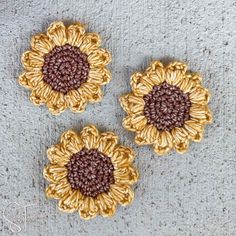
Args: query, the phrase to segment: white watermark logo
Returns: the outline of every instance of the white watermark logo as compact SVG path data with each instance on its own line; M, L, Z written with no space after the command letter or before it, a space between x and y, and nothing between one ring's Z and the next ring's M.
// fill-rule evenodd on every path
M24 204L20 204L16 202L12 202L5 206L2 212L2 230L0 227L0 232L3 232L3 236L7 229L9 231L12 233L16 234L22 232L26 232L27 224L27 210L31 207L33 207L37 205L35 204L30 204L26 205Z

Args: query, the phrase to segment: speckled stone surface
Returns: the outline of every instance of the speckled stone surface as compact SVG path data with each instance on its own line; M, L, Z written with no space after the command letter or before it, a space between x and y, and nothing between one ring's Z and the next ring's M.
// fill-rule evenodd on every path
M63 0L30 1L24 0L0 0L0 109L0 235L87 235L105 236L114 235L147 235L163 236L176 235L220 235L236 235L236 166L235 149L236 81L236 43L236 2L232 0L181 1L129 0L114 1L110 0L99 1L93 0L81 1ZM79 131L83 126L90 123L95 124L103 131L114 130L121 138L121 143L133 147L137 153L136 164L140 171L141 179L135 188L137 197L130 207L119 207L116 214L112 219L96 218L88 222L80 220L77 214L66 215L56 210L56 201L46 200L43 191L47 184L42 175L43 166L47 163L46 149L58 141L61 133L69 128L73 128ZM122 128L121 124L124 113L118 102L119 96L129 91L129 77L135 70L144 70L152 59L160 59L166 62L177 59L187 62L191 71L200 71L204 78L204 84L212 93L210 106L214 114L214 123L206 127L204 140L200 143L192 143L188 153L183 155L172 153L164 157L155 156L150 147L137 147L133 141L134 135ZM105 96L101 103L88 106L83 115L73 114L68 111L57 117L51 115L45 107L36 107L28 100L29 92L18 85L17 78L22 70L20 59L22 53L29 48L30 38L33 34L46 30L49 24L56 20L63 20L69 23L77 20L86 23L90 32L99 32L103 39L103 46L112 52L113 60L110 67L114 79L104 88ZM32 205L27 208L26 218L24 210L27 205Z

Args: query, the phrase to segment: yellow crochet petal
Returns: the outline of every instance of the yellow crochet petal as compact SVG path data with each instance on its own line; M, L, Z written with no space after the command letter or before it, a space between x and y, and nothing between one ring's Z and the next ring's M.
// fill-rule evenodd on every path
M99 48L101 44L101 40L100 36L96 33L85 33L82 40L82 44L80 45L80 49L82 52L87 54L88 55L89 55Z
M77 190L71 190L70 193L65 195L59 200L58 205L58 209L66 213L72 213L78 210L79 206L82 196L82 194Z
M112 162L115 167L117 168L130 166L134 159L134 154L133 150L127 147L121 146L117 146L114 151L112 156L111 157Z
M31 48L36 52L40 54L44 55L50 52L55 46L55 44L53 42L47 35L43 34L38 34L34 36L33 36L31 40Z
M124 118L123 122L123 126L129 130L134 131L139 131L143 129L146 125L147 124L147 120L145 116L140 114L140 115L139 114L135 115L127 116L128 117Z
M149 93L152 89L154 84L153 83L148 77L143 75L142 73L138 72L136 73L134 73L131 78L131 82L130 82L133 93L137 96L141 96L141 97Z
M208 103L210 98L210 94L208 90L200 86L198 86L192 91L191 92L189 96L190 97L190 101L194 104L204 105Z
M65 98L64 94L63 94L59 92L54 91L51 95L47 102L47 106L48 106L50 112L55 115L58 115L64 111L67 107L68 106Z
M167 154L171 149L173 145L173 138L169 131L163 131L162 133L161 131L158 139L154 144L154 150L157 154L162 155Z
M153 83L153 84L158 85L164 82L165 80L165 70L163 64L159 61L154 61L152 62L151 62L149 67L147 68L146 72L145 72L147 76Z
M100 66L104 66L110 63L111 61L111 54L107 51L103 49L98 49L93 51L92 51L90 55L88 57L88 61L90 65L90 68L92 68Z
M99 143L100 135L96 127L92 125L88 126L86 126L81 132L81 138L83 142L85 147L88 149L94 148L98 148Z
M203 125L194 121L190 120L188 121L186 121L184 125L184 129L188 132L189 138L196 142L200 142L203 136Z
M72 154L73 153L64 146L62 145L57 144L59 145L54 145L50 147L47 151L47 156L50 161L52 164L56 164L60 166L65 166L68 162Z
M132 189L131 189L129 185L123 184L119 184L117 183L113 185L112 186L109 192L109 195L118 203L125 206L132 203L132 202L134 198L134 193Z
M44 178L45 178L49 181L53 183L57 183L61 180L65 178L67 175L67 171L66 167L57 165L58 164L50 164L44 168L44 173L43 171Z
M89 72L88 78L87 82L90 83L99 85L103 85L108 83L111 79L111 74L109 70L106 68L101 66L99 67L95 67L90 69Z
M129 114L138 114L143 113L145 103L142 97L135 96L134 94L128 94L121 97L120 100L121 105L125 111Z
M110 155L113 154L113 152L118 142L118 136L116 135L112 132L107 132L105 133L101 133L99 143L98 150L103 153L104 153L108 156L112 156Z
M144 145L153 144L157 140L159 136L159 132L155 126L153 125L146 125L141 131L137 132L135 138L135 142L139 145Z
M79 87L79 92L84 100L93 103L101 101L103 94L101 89L98 85L90 83L87 82L87 83L82 84L80 88Z
M90 197L84 197L82 201L81 199L81 203L79 207L79 213L81 217L82 218L86 220L88 220L93 218L98 214L99 210L99 209L96 203L95 199L94 199Z
M99 208L99 213L104 217L110 217L114 215L116 210L116 201L106 193L102 193L97 196L96 203Z
M56 183L52 183L45 189L45 193L48 198L60 199L64 197L65 195L69 194L72 190L69 183L68 183L67 179L62 179L60 182Z
M75 46L80 47L80 46L83 41L83 36L85 32L85 28L82 24L78 22L78 23L70 25L66 30L67 38L67 43L73 46Z
M61 135L61 143L65 150L64 153L67 152L68 154L68 155L77 153L78 152L84 147L83 142L81 138L76 132L72 130L69 130L65 132Z
M47 31L47 36L53 41L55 45L60 46L61 46L67 43L66 27L65 26L63 23L64 22L53 22L49 27Z
M86 104L86 100L85 99L78 90L72 90L68 92L65 97L66 101L67 101L68 105L71 110L72 111L76 113L80 113L84 112Z
M49 100L53 93L51 87L42 81L39 81L37 85L34 87L30 96L30 100L36 105L40 105L45 103Z
M43 76L41 72L42 71L27 71L23 73L19 76L19 83L23 86L28 89L32 89L36 87L40 81L42 81Z
M126 166L128 167L118 168L114 171L115 182L121 184L127 184L131 185L137 182L139 175L136 169L132 166Z
M44 63L44 60L42 56L36 52L32 51L25 51L22 56L21 61L25 69L29 71L33 70L36 71L41 71L41 69Z

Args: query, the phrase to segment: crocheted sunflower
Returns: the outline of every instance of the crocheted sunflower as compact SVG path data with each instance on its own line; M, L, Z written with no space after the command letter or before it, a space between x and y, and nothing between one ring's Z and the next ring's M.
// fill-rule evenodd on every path
M123 126L130 131L136 132L135 141L138 145L153 145L155 153L162 155L165 154L173 148L180 153L186 152L188 148L190 140L197 142L202 140L205 125L211 123L212 116L208 106L210 95L208 91L201 83L202 78L199 74L187 72L187 67L184 63L176 62L171 63L165 67L160 61L153 61L144 73L137 72L132 75L131 82L132 92L120 98L121 105L128 115L123 121Z
M134 193L130 186L137 182L138 174L132 163L134 159L134 153L130 148L118 145L118 138L113 132L99 133L95 126L86 126L80 134L70 130L62 134L60 143L49 148L47 154L51 164L47 165L44 170L44 177L52 183L46 188L46 193L47 197L59 200L58 206L59 210L69 213L78 211L82 219L90 219L99 214L105 217L110 217L115 213L117 204L126 205L131 203L134 197Z
M52 114L58 114L62 112L68 107L74 112L83 112L87 102L99 102L102 97L101 85L108 83L112 77L106 66L111 60L111 56L109 52L101 48L101 39L97 33L86 33L84 26L80 23L73 24L67 27L61 22L54 22L49 27L46 34L39 34L33 37L31 41L31 50L25 52L22 56L22 63L25 70L19 77L19 83L26 88L32 90L30 100L36 105L46 104Z

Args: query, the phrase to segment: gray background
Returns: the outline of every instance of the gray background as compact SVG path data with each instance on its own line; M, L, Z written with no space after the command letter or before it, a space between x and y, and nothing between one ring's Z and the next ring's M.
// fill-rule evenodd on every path
M1 113L0 120L0 235L37 235L95 235L99 236L118 235L236 235L236 185L235 132L236 50L236 2L232 0L199 1L195 0L187 1L168 0L164 1L145 0L99 1L92 0L80 1L65 0L29 1L0 0L0 77L1 81L0 96ZM56 201L46 200L43 191L47 184L42 175L42 168L47 163L46 148L57 142L61 133L71 127L79 131L87 123L93 123L103 131L114 130L120 137L121 143L132 147L137 152L136 164L140 170L141 178L135 188L136 198L130 207L119 207L115 216L111 219L98 217L89 222L80 220L77 214L66 215L56 210ZM206 128L204 140L200 143L192 143L188 153L183 155L172 153L164 157L155 156L150 147L137 147L133 141L134 135L122 128L121 123L124 113L118 102L119 96L130 90L129 83L130 76L135 70L144 70L152 59L160 59L165 63L177 59L187 62L191 70L201 72L204 78L204 84L212 93L210 106L214 114L214 123ZM36 33L46 30L49 24L56 20L63 20L69 23L77 20L86 23L90 32L100 32L103 39L103 46L112 52L113 60L110 66L113 77L112 82L104 87L105 96L100 104L89 105L83 115L73 114L68 111L57 117L52 116L45 107L36 107L28 100L29 92L18 85L17 78L22 70L20 59L22 53L29 48L30 37ZM24 226L24 206L33 204L27 211L26 228Z

